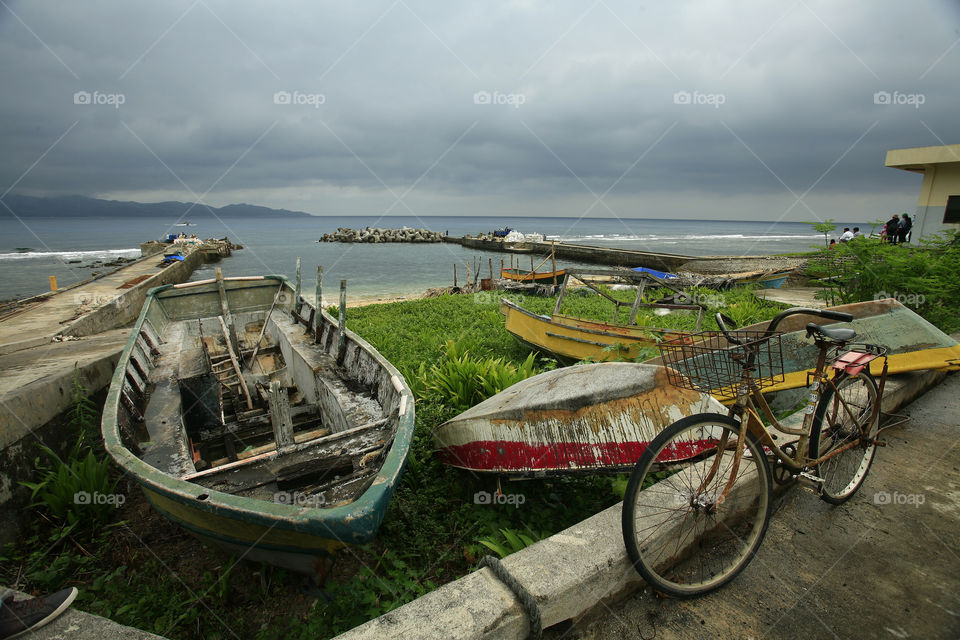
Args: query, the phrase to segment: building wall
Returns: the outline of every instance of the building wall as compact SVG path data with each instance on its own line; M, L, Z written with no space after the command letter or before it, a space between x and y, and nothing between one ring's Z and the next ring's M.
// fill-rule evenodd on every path
M953 195L960 195L960 162L928 165L925 170L924 176L914 222L914 237L932 235L948 229L959 229L957 224L942 224L943 216L948 196Z

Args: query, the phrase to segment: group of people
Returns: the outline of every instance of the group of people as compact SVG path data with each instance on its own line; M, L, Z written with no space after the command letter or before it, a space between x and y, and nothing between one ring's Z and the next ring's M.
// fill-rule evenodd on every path
M886 222L882 230L882 235L886 241L893 244L908 243L912 228L912 220L906 212L899 216L895 213L891 219Z
M894 214L881 228L880 236L883 241L893 244L907 243L910 239L912 228L912 220L906 212L902 214ZM829 248L834 248L838 242L845 243L863 235L858 227L849 228L845 227L839 239L830 239Z

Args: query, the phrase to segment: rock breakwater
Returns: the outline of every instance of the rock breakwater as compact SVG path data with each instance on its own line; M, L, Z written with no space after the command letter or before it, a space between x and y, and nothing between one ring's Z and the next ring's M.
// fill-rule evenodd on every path
M443 238L442 233L425 229L413 229L406 227L398 229L387 229L366 227L365 229L357 230L349 228L338 228L335 233L324 234L318 242L339 242L356 243L360 242L373 243L402 242L413 243L430 243L441 242Z

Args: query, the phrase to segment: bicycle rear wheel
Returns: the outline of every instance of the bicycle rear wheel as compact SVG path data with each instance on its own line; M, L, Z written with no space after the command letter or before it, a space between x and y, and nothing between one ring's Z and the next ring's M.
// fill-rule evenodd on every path
M820 498L832 504L840 504L850 499L862 485L873 461L877 447L873 443L876 439L879 427L879 417L870 424L875 405L878 401L878 387L872 375L864 370L855 375L842 374L826 385L817 407L811 431L810 448L810 458L817 458L846 445L853 443L851 447L818 465L815 471L816 475L823 480L820 490Z
M681 419L666 429L647 447L631 474L623 506L622 529L629 557L643 578L657 590L675 597L690 597L717 589L733 579L751 560L765 535L770 515L772 488L770 472L763 449L752 433L746 434L738 466L733 474L740 424L726 415L704 413ZM724 489L732 478L732 486L723 498Z

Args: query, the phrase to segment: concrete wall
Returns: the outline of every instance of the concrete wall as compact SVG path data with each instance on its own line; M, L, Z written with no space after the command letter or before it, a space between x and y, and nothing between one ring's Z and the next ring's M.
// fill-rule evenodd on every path
M203 251L194 250L182 261L174 263L147 280L136 285L111 302L100 307L65 326L61 334L78 337L91 335L130 324L136 320L144 303L147 291L151 288L167 284L180 283L188 280L193 271L204 262Z
M668 271L678 268L685 263L697 258L693 256L666 254L600 247L565 243L554 245L550 243L523 243L522 247L529 248L535 257L535 265L541 261L543 256L555 248L557 259L596 264L627 267L631 268L640 266ZM465 247L493 251L507 251L501 242L468 238L456 238L446 237L444 241L461 244ZM520 257L520 268L525 269L528 261L525 253L517 252ZM540 271L550 271L549 262L536 269Z
M954 224L946 224L942 222L947 199L951 195L960 196L960 162L930 165L925 168L923 181L914 223L914 237L932 235L948 229L959 229L960 225Z

